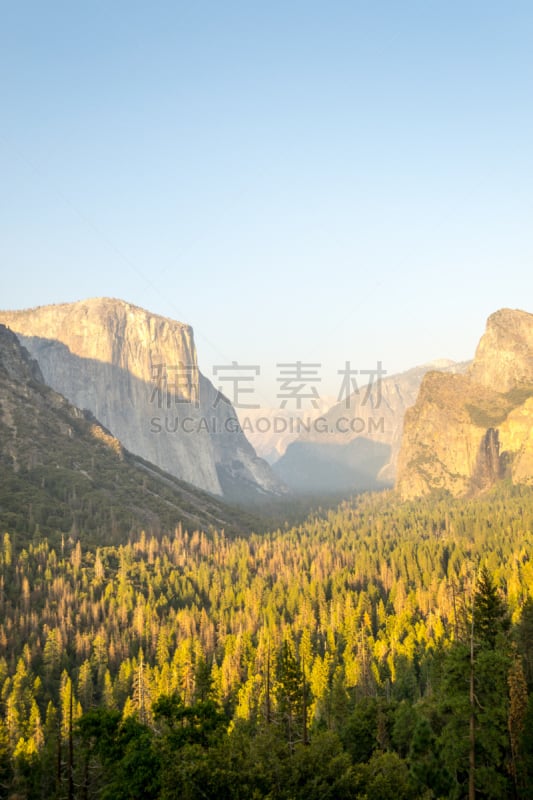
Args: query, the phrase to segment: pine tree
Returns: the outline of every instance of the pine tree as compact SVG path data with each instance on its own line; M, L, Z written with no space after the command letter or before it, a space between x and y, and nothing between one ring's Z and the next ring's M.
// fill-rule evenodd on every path
M92 667L90 662L87 658L80 666L78 680L78 696L83 710L86 711L92 706L94 697L94 689L92 671Z
M442 710L447 720L440 738L445 762L458 793L462 792L472 800L479 794L487 793L492 798L506 798L509 789L506 762L509 749L507 676L509 667L509 644L505 635L509 627L508 612L485 566L480 572L472 598L472 607L468 610L469 624L463 628L463 637L454 643L445 660L441 692Z
M307 724L308 690L301 668L295 653L294 644L286 638L282 645L278 658L275 693L277 702L277 708L283 724L289 748L292 751L296 742L303 741L306 735Z
M139 721L143 724L147 724L151 722L152 718L151 712L152 702L148 668L144 660L144 655L141 648L139 656L137 667L134 672L133 681L133 704L137 711Z
M521 660L516 651L508 674L509 694L509 714L508 721L511 749L511 772L515 785L516 797L525 798L525 771L522 753L522 741L528 710L528 698L527 685Z
M519 621L516 630L516 638L519 651L522 656L523 660L525 675L530 690L533 690L533 597L528 597L522 607Z
M508 631L510 627L510 621L507 609L500 595L486 566L482 566L477 578L473 606L474 635L476 644L494 649L498 636Z

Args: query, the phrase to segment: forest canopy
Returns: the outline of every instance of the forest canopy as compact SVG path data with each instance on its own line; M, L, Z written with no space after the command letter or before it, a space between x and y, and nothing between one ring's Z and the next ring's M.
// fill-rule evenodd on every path
M208 533L178 529L158 538L142 534L121 545L84 548L82 533L57 543L5 532L0 553L0 796L38 798L321 798L463 798L474 788L476 798L528 798L533 784L533 563L533 490L504 486L478 499L454 500L444 496L399 505L392 494L366 495L267 534L228 538L223 531Z

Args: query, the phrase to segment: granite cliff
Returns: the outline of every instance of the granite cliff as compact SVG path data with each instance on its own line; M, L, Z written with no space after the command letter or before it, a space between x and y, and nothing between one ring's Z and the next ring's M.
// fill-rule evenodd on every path
M18 311L0 311L0 321L14 331L31 356L38 362L46 383L78 407L90 410L127 449L180 479L211 493L234 499L283 491L283 487L265 462L258 458L236 422L236 415L231 405L199 371L192 329L188 325L156 315L120 300L103 298Z
M533 485L533 315L519 310L502 309L489 317L485 332L479 343L473 363L465 375L426 374L415 405L407 411L399 460L397 488L404 499L425 495L436 489L446 490L455 496L474 494L488 488L501 479L508 478L514 483Z
M176 479L127 451L117 439L88 412L72 406L65 398L45 384L39 367L9 329L0 324L0 528L16 534L19 545L41 535L56 537L62 534L82 539L86 543L104 543L126 541L132 532L161 533L170 532L180 523L190 530L215 527L233 531L249 530L250 520L243 514L238 514L216 498Z

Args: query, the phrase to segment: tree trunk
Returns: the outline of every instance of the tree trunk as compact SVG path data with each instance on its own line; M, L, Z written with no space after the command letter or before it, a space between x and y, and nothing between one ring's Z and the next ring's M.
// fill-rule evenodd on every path
M470 691L469 695L470 705L469 742L469 800L475 800L475 668L474 645L474 598L472 604L472 614L470 638Z
M68 732L69 730L68 747L68 800L74 800L73 766L73 689L71 684L69 704L69 725Z

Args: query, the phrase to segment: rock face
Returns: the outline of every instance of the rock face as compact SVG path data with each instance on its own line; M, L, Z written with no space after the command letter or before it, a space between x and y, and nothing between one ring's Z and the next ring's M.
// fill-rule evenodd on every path
M282 492L283 488L266 463L258 458L236 422L236 415L231 405L199 371L192 329L188 325L155 315L122 301L104 298L11 312L0 312L0 321L12 329L39 365L46 382L76 406L90 410L128 449L178 478L214 494L223 494L234 499L250 493Z
M45 534L53 537L62 534L88 542L107 544L127 540L132 531L152 533L170 532L180 523L190 530L214 527L237 531L248 530L248 519L236 513L216 498L176 479L128 452L117 439L88 412L72 406L64 397L45 384L39 368L9 329L0 324L0 529L17 533L19 544Z
M273 465L273 469L288 486L298 491L342 492L383 488L394 484L406 409L415 403L423 377L431 368L451 372L464 372L469 364L456 364L445 359L415 368L400 374L375 380L373 385L361 387L344 401L333 406L293 443L289 445L283 457Z
M455 496L473 494L488 488L503 478L509 478L515 483L533 484L533 315L525 312L503 309L490 316L471 367L466 375L447 375L430 373L424 378L416 404L406 414L398 470L397 488L404 499L425 495L436 489L446 489Z
M479 343L470 374L471 380L489 388L496 388L500 392L505 393L517 386L533 385L533 315L524 311L505 309L501 309L490 316L487 322L486 330Z

